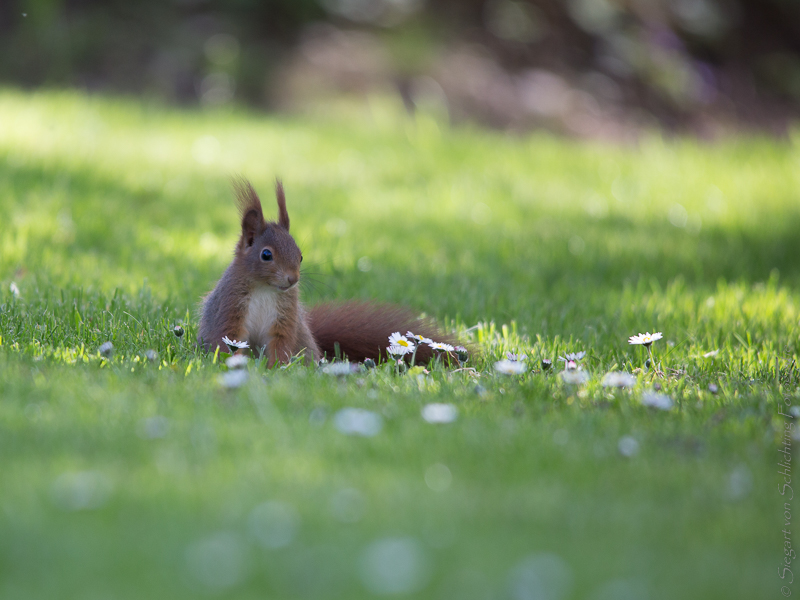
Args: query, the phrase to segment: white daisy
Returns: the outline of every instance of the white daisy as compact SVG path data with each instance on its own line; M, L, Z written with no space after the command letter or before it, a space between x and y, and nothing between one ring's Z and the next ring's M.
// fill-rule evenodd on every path
M424 343L429 344L433 342L433 340L418 334L414 334L409 331L406 333L406 337L410 338L416 343L420 344Z
M633 336L629 337L629 344L634 345L643 345L647 347L651 345L654 342L662 338L663 337L661 332L657 332L652 334L648 332L644 334L640 334Z
M365 409L348 407L338 411L334 417L334 423L336 427L341 433L349 435L358 435L368 437L376 435L381 431L383 424L383 419L379 414Z
M624 456L628 457L632 457L638 453L639 449L639 444L637 440L631 436L623 436L618 443L618 449L620 453Z
M247 382L249 375L247 369L233 369L235 370L230 370L220 375L218 379L219 384L224 387L230 389L234 389L242 386Z
M452 423L457 417L457 409L455 405L446 403L431 403L424 406L421 412L423 419L429 423Z
M359 365L347 362L337 362L324 367L322 370L323 373L334 376L344 376L359 372L361 370Z
M389 336L389 346L397 346L409 348L409 350L414 350L414 343L403 336L399 332L395 332Z
M559 356L558 360L565 362L565 369L569 371L578 369L578 362L586 355L585 351L574 353L568 353L563 356Z
M235 355L230 357L226 360L226 364L229 369L233 370L242 368L246 367L249 361L249 357L242 355Z
M641 403L646 406L656 408L662 410L668 410L672 408L673 404L673 400L667 395L649 391L646 391L641 398Z
M402 356L409 353L413 352L413 348L408 345L391 345L386 348L388 353L394 356Z
M502 360L494 363L494 369L501 373L511 375L518 375L526 372L527 368L525 364L521 362L508 360Z
M563 381L568 384L579 385L587 382L590 378L589 374L584 371L580 370L570 369L561 372L560 375Z
M586 351L582 351L575 353L566 353L563 357L559 356L559 360L567 363L571 361L576 362L582 359L586 355Z
M604 387L616 387L620 388L631 387L637 382L636 378L631 374L624 372L612 372L607 373L601 382Z
M453 346L445 343L433 342L432 341L427 344L434 350L441 351L450 352L454 350Z
M463 366L468 361L469 357L469 353L466 347L458 345L454 349L455 354L456 352L456 357L458 361L460 366Z
M527 359L527 355L523 353L518 355L514 353L508 352L507 351L507 356L508 360L513 361L523 361Z
M233 350L233 348L240 349L245 349L249 348L249 344L245 341L241 341L231 340L226 336L221 339L229 348L229 349Z

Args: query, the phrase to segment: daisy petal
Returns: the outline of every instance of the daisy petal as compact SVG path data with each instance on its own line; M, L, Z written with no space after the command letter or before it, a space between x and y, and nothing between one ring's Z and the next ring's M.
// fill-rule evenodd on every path
M527 366L522 362L506 360L501 360L494 363L494 367L498 372L509 375L518 375L526 372Z
M454 350L453 346L445 343L433 342L429 342L428 345L434 350L450 352Z
M394 356L402 356L409 353L413 351L409 346L395 345L391 345L386 348L388 353Z
M239 349L245 349L249 348L249 344L245 341L241 341L233 340L226 336L221 339L230 349L236 348Z

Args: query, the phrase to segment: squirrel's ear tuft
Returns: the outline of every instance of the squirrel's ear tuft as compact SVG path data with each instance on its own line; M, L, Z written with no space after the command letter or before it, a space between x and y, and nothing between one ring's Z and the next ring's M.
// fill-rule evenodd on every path
M233 184L236 194L242 220L242 243L244 247L252 246L256 237L262 233L266 228L266 223L263 216L261 202L251 184L244 178L234 179Z
M284 191L280 179L276 179L276 195L278 207L278 215L279 217L278 224L288 232L290 227L290 221L286 207Z

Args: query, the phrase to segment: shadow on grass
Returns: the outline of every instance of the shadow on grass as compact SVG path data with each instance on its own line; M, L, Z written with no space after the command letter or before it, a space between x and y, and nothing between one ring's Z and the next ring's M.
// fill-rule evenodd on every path
M380 251L368 272L334 266L334 262L310 266L306 297L310 301L349 298L369 298L406 304L433 315L456 317L467 323L490 319L505 322L515 319L545 333L552 328L578 335L586 323L619 316L620 291L625 287L659 288L678 278L688 287L711 291L718 281L766 282L777 268L782 285L796 289L800 278L800 212L760 214L758 222L725 229L711 224L695 235L661 222L640 223L617 215L598 220L582 215L566 217L550 213L525 214L523 222L479 226L468 220L454 220L451 215L427 222L354 223L360 245L385 247L385 230L404 242ZM25 273L36 275L41 282L104 289L127 285L129 290L138 289L147 279L156 296L178 298L192 307L213 284L229 260L231 248L204 248L204 233L233 238L235 218L227 180L216 183L190 182L182 192L169 194L160 188L134 190L118 181L100 178L90 170L0 166L0 184L5 200L0 203L0 219L13 225L2 234L3 250L0 277L23 279Z

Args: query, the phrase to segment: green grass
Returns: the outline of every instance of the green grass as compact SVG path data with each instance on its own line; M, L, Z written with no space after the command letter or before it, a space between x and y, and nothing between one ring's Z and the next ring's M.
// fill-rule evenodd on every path
M382 564L412 598L751 598L780 595L784 499L777 491L782 401L799 404L797 359L800 352L800 145L797 140L739 139L712 144L650 136L633 149L586 144L537 135L508 136L467 128L453 130L424 115L411 121L379 99L369 115L287 119L240 112L203 112L62 92L27 94L5 89L0 100L0 598L15 598L335 598L373 597ZM305 254L305 300L369 298L407 304L458 330L481 350L469 360L480 376L435 369L429 376L397 375L388 366L339 380L298 364L271 372L251 363L249 383L233 391L217 383L225 367L194 348L197 303L229 262L238 227L228 179L235 173L250 177L271 215L273 177L283 177L294 234ZM667 378L641 373L631 391L610 391L599 384L606 371L642 368L644 351L627 346L627 337L644 330L665 332L653 351ZM590 381L579 389L538 371L540 359L583 350ZM383 416L383 429L373 437L344 436L333 424L343 407L366 408ZM256 506L280 501L285 546L266 548ZM492 363L510 350L527 351L537 372L511 377L493 373ZM419 410L430 402L454 403L460 416L448 426L424 423ZM657 381L676 403L668 412L643 407L639 399ZM631 436L639 451L624 457L618 444ZM107 340L116 348L110 360L97 353Z

